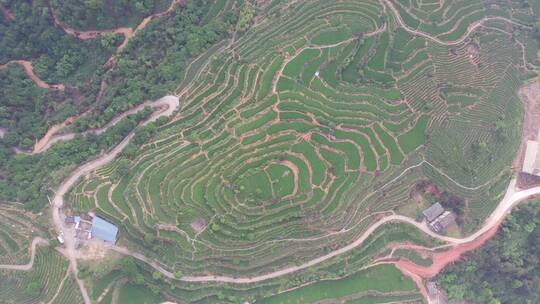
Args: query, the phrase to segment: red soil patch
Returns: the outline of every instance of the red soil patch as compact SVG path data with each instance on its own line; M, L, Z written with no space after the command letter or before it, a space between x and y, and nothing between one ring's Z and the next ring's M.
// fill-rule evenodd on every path
M422 277L416 274L405 268L403 268L397 263L395 263L395 266L406 276L412 279L420 291L420 292L425 299L430 299L429 294L423 282Z
M435 185L431 184L426 188L426 192L431 194L437 197L440 197L441 195L441 193Z
M429 266L421 266L407 260L400 260L395 263L400 270L412 273L423 278L433 278L448 265L460 259L467 252L477 249L486 243L486 241L495 235L501 222L500 220L496 225L481 236L469 243L459 245L448 251L439 253L434 253L432 256L433 263Z

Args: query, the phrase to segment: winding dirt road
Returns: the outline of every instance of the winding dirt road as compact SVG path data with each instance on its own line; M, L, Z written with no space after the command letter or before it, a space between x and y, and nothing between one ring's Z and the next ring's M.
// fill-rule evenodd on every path
M157 108L162 108L163 110L156 111L152 116L152 121L162 116L170 116L178 106L178 102L177 99L166 98L162 98L155 101L147 101L131 109L116 116L110 121L102 127L96 129L92 129L79 133L72 132L61 134L55 134L66 125L64 124L57 125L56 129L51 128L52 132L47 132L55 135L45 136L39 141L36 144L33 151L28 154L37 154L45 152L48 149L56 142L67 141L71 140L79 135L84 136L92 134L95 135L99 135L103 133L111 127L117 124L129 115L138 113L146 107Z
M317 258L297 266L288 267L265 274L252 277L232 277L215 275L197 276L184 276L180 280L190 282L223 282L241 284L248 284L272 279L316 265L358 247L379 227L390 222L403 222L414 226L433 237L451 244L459 245L467 244L487 235L497 227L514 206L532 196L540 194L540 187L519 191L515 190L515 179L510 183L506 195L495 210L478 231L464 238L455 238L438 235L430 230L425 223L418 223L412 219L401 215L391 215L380 219L350 244ZM65 251L70 263L70 267L74 274L82 293L85 304L91 303L83 281L78 278L77 274L76 243L73 235L63 223L60 210L64 203L63 197L76 182L82 176L105 165L115 159L120 152L125 148L132 138L133 132L107 153L96 159L82 165L75 170L69 177L64 180L56 192L52 201L53 209L52 218L58 232L64 232L66 250ZM512 21L501 17L488 17L471 24L466 33L460 39L453 41L443 41L426 33L409 28L403 21L399 13L389 0L381 0L383 4L391 10L402 27L413 34L421 36L444 45L452 45L461 43L475 30L488 20L502 20L516 24ZM140 253L133 252L129 249L111 245L112 250L130 256L147 263L170 279L175 279L174 274L164 268ZM174 96L167 96L151 104L157 108L159 102L167 105L167 110L161 111L157 114L152 116L146 123L163 116L170 116L179 106L178 98ZM27 270L32 268L35 251L35 247L39 241L34 240L32 244L32 255L31 262L26 265L0 265L0 268ZM128 31L116 29L124 34L126 38L117 51L121 51L129 39L139 28L143 28L155 15L146 18L129 36ZM89 33L84 35L80 32L64 30L83 39L98 35ZM182 1L173 1L168 10L159 14L166 14L174 4ZM69 137L54 140L69 140L71 135L65 135ZM46 146L39 150L46 150Z
M540 187L533 188L517 192L515 190L515 185L516 181L513 179L508 188L506 195L499 205L478 231L464 238L456 238L440 235L430 230L425 222L419 223L413 219L402 215L393 215L387 216L381 219L368 228L364 233L350 244L317 258L297 266L286 267L267 274L251 277L234 277L214 275L198 276L185 276L181 278L182 281L191 282L220 282L240 284L246 284L259 282L275 278L295 272L316 265L361 246L368 237L376 230L385 224L392 222L403 222L414 226L434 238L456 245L465 244L469 244L482 237L486 232L495 230L514 206L532 196L540 194ZM126 248L115 246L111 246L112 250L125 255L129 255L139 260L149 264L156 270L171 279L175 279L174 274L160 266L143 255L133 252ZM468 247L466 246L461 249L464 253Z
M49 243L48 241L40 237L35 237L37 238L34 238L31 244L31 255L29 263L22 265L0 265L0 269L13 270L24 271L28 271L32 269L34 263L37 245L48 245Z
M64 233L65 249L65 254L69 261L71 269L80 288L85 304L91 304L90 298L82 280L78 278L77 258L76 249L76 242L73 229L66 227L62 218L60 209L64 206L64 196L75 183L84 175L113 161L123 149L127 146L134 135L133 131L117 145L109 151L100 157L84 164L75 169L61 184L58 188L51 202L52 206L52 220L58 233ZM160 117L169 116L179 107L179 99L175 96L166 96L146 105L161 108L166 105L168 108L158 110L146 121L142 124L144 125L156 120Z
M123 41L112 55L107 61L106 65L113 61L117 54L123 51L131 38L139 31L145 28L149 22L156 18L164 16L168 14L178 5L184 3L184 0L173 0L165 11L159 12L144 18L140 24L135 29L124 27L113 29L86 31L80 31L72 28L66 27L61 23L55 12L51 9L52 15L55 25L61 28L66 33L82 40L94 39L102 35L110 33L121 34L125 37ZM30 155L43 152L49 148L52 144L58 141L64 141L73 139L76 134L71 133L60 135L55 135L61 130L69 124L68 121L74 122L79 116L69 118L64 122L50 127L46 134L34 145L33 151L14 150L17 153ZM23 65L28 74L36 83L39 86L47 85L33 73L32 64L30 61L13 61ZM99 103L105 87L105 81L101 81L100 89L97 99ZM90 133L99 134L103 132L99 130L108 128L111 123L99 129L90 130L86 133ZM64 90L64 84L50 85L49 88ZM126 114L121 114L120 120L131 113ZM137 109L128 110L137 112ZM112 121L112 125L116 124ZM0 65L0 68L5 67Z

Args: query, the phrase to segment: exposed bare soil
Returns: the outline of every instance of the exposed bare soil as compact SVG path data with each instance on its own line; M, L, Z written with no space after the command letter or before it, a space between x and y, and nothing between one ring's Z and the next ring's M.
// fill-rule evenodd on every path
M421 266L407 260L400 260L396 262L396 266L400 269L414 274L424 278L431 278L435 276L448 265L458 260L466 253L476 249L485 244L485 242L495 235L498 229L500 222L478 238L468 243L461 244L446 252L436 253L432 254L433 263L429 266Z
M514 160L513 167L520 172L523 165L527 142L529 140L537 140L540 130L540 78L537 78L534 82L523 86L517 91L523 103L525 112L524 116L522 132L522 141L520 147L518 157ZM518 187L524 189L540 184L540 183L531 183L531 179L526 179L521 176L518 180Z

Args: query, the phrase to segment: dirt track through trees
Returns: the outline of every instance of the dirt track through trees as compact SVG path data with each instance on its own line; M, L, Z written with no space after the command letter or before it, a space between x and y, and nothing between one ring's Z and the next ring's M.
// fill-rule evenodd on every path
M165 11L154 14L143 19L141 23L134 30L130 28L124 27L113 29L90 31L81 31L66 27L62 24L52 8L51 10L55 25L61 28L68 34L82 40L94 39L105 34L120 34L124 35L124 41L117 47L116 51L107 62L107 64L114 60L117 54L123 51L130 39L139 31L145 28L148 23L154 19L169 14L176 6L184 3L184 0L172 0L169 6ZM76 120L79 116L69 118L62 123L50 127L46 134L35 144L31 154L40 153L47 150L55 141L70 140L75 137L69 134L65 135L56 136L54 135ZM22 65L29 76L38 86L55 89L64 90L65 88L63 84L52 85L48 85L36 76L33 72L31 61L20 60L15 62ZM103 80L100 85L100 89L97 96L96 101L100 101L107 83ZM5 67L0 65L0 68Z
M13 60L3 65L0 65L0 69L1 69L7 68L8 65L12 63L21 65L24 69L29 78L39 87L41 88L58 90L63 91L65 90L65 86L62 84L48 84L37 76L34 72L32 62L25 60Z
M64 26L54 12L54 10L51 10L55 24L59 27L63 29L66 33L75 37L82 40L94 39L102 35L107 34L121 34L125 37L123 41L117 48L115 53L120 53L126 46L131 38L136 35L137 32L143 29L147 26L149 22L156 18L158 18L168 14L174 9L176 5L184 4L184 0L172 0L168 8L164 11L157 13L151 15L144 18L134 30L128 27L123 27L112 29L101 30L83 31L78 30Z

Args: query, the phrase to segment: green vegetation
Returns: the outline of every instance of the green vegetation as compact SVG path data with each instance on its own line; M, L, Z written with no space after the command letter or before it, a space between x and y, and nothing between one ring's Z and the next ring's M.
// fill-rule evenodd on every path
M409 278L403 276L394 266L388 265L381 265L362 271L343 279L319 282L288 292L271 297L254 303L274 304L281 303L314 303L326 299L336 299L368 291L393 292L407 291L412 293L416 293L416 287L413 281Z
M3 299L13 303L41 303L51 301L58 290L54 303L78 303L82 302L82 297L78 291L78 287L72 278L68 275L62 289L60 284L66 276L68 268L68 262L63 259L63 257L52 248L48 247L41 247L37 252L33 269L30 272L6 270L0 270L0 293Z
M164 300L160 296L154 293L151 290L147 289L143 286L137 285L127 284L121 287L119 292L118 303L148 304L153 304L160 303Z
M156 99L177 88L189 60L224 38L236 23L235 10L204 22L207 3L203 1L189 2L182 6L175 6L170 14L154 20L146 27L139 31L123 52L116 54L118 64L105 71L100 67L114 50L114 43L106 50L102 48L99 39L79 40L55 26L46 2L8 1L2 4L15 16L15 20L1 19L0 26L3 32L0 63L18 59L33 59L36 74L45 81L66 83L66 91L39 88L25 76L19 64L11 64L5 69L0 69L0 86L5 93L0 98L0 127L6 129L6 133L0 144L0 200L25 202L27 209L38 210L46 206L48 193L73 166L87 160L118 142L141 120L141 116L125 121L97 137L91 136L56 145L45 153L34 156L18 155L11 149L15 146L30 150L34 143L44 135L48 127L91 107L95 110L76 121L72 129L81 131L102 126L108 122L116 115L148 99ZM108 80L101 98L96 100L99 88L98 76ZM58 69L67 68L64 59L79 68L59 73ZM161 41L160 46L153 43L157 39ZM156 9L163 6L156 1ZM164 29L176 29L173 33ZM84 3L90 5L90 0Z
M409 225L393 223L380 227L357 248L294 274L251 284L189 283L177 278L214 274L231 277L253 277L308 262L351 243L382 217L411 207L413 188L422 180L439 189L445 207L454 210L465 233L477 228L499 201L511 176L510 165L518 148L523 110L516 93L523 80L535 75L534 30L516 24L534 25L531 10L503 2L487 6L482 1L426 3L391 1L406 24L451 43L444 45L402 29L386 4L375 0L317 1L284 1L204 0L188 1L153 19L133 36L123 49L115 52L123 36L107 34L94 39L79 40L55 26L50 13L39 18L41 35L57 35L51 50L23 46L29 43L17 32L25 21L23 12L50 12L51 7L65 25L85 30L128 25L132 30L142 18L165 10L170 1L59 1L3 2L21 21L0 20L7 32L4 43L25 49L24 59L34 60L37 74L45 80L67 83L64 93L36 88L17 66L9 65L0 80L8 95L0 113L0 125L8 130L0 145L0 200L21 201L34 211L45 205L46 197L70 169L116 144L136 127L135 136L117 160L79 180L66 199L75 211L94 211L120 226L120 243L173 273L176 281L129 257L109 267L112 272L81 265L80 274L90 282L92 298L111 303L113 290L121 302L154 302L163 298L195 303L289 302L294 303L333 300L355 303L418 299L414 285L391 266L368 267L394 243L406 240L424 246L439 245ZM57 145L37 156L15 155L13 146L28 148L54 122L90 110L68 129L81 131L101 127L117 115L149 99L172 93L180 96L181 108L170 120L136 128L147 112L126 119L100 136L82 137ZM471 25L487 16L503 16L516 23L492 20L475 30L468 39L455 43ZM86 51L92 53L82 70L71 71L67 62L76 64ZM11 254L18 252L19 242L0 235ZM395 254L426 264L431 263L408 251ZM77 107L78 87L84 87L81 108ZM33 283L27 292L36 295L40 287ZM71 52L63 57L61 38ZM21 53L9 52L4 62Z
M38 236L45 237L45 219L41 219L34 215L29 214L25 214L25 210L18 205L12 204L0 204L0 264L22 264L27 263L30 258L29 250L33 238Z
M538 259L538 252L540 248L540 201L536 200L528 204L518 207L502 224L497 234L482 247L466 256L464 261L454 264L446 269L443 273L438 276L437 280L448 293L449 299L454 300L472 299L485 303L535 303L540 301L540 295L537 288L540 283L540 263Z
M400 30L377 1L313 1L294 4L276 15L265 11L265 6L255 7L257 25L240 33L227 51L213 54L192 81L181 89L183 104L179 116L158 128L155 134L134 144L114 163L99 170L90 178L81 180L68 197L76 209L95 210L120 226L122 243L160 262L171 272L191 276L213 273L232 277L253 276L304 263L350 243L385 212L405 209L411 204L410 191L421 180L429 180L444 196L445 206L459 212L459 221L465 231L476 229L503 194L510 176L507 170L516 151L521 111L515 92L523 76L518 68L522 57L516 43L499 31L487 29L475 35L490 35L490 39L469 41L453 46L443 46ZM339 268L345 258L335 258L316 268L287 278L249 285L211 288L165 280L176 288L166 293L194 302L235 302L266 296L261 286L272 292L324 279L336 279L335 273L353 274ZM347 255L349 262L359 267L367 266L391 241L412 240L414 232L399 233L394 226L387 225L358 249ZM153 270L142 267L147 284L164 279L152 275ZM470 49L478 50L481 67L470 60ZM452 96L469 96L468 104L460 103ZM487 152L472 155L478 145ZM421 259L408 253L401 253L416 261ZM460 184L470 188L485 185L472 192ZM457 111L448 111L451 105L458 106ZM477 178L471 178L470 170L477 172Z
M11 64L5 69L0 69L0 83L3 93L0 97L0 126L6 127L7 131L2 142L9 146L19 146L25 149L31 149L37 139L44 135L48 127L48 123L59 123L76 112L72 105L75 102L64 92L45 89L37 87L32 80L28 78L22 67L17 64Z
M79 136L69 141L56 144L44 153L31 156L15 155L9 147L0 145L0 152L9 157L0 159L0 165L12 173L0 179L0 199L6 201L25 201L25 208L38 211L45 207L44 202L48 202L47 195L51 196L50 186L57 185L69 172L74 165L82 163L117 144L135 128L137 124L147 118L152 111L149 108L134 115L129 116L99 136L91 134L84 136Z
M60 21L67 27L84 30L108 29L122 27L130 27L134 28L141 22L143 18L153 13L164 11L172 1L170 0L141 0L135 1L115 0L111 1L95 0L53 0L51 5Z

